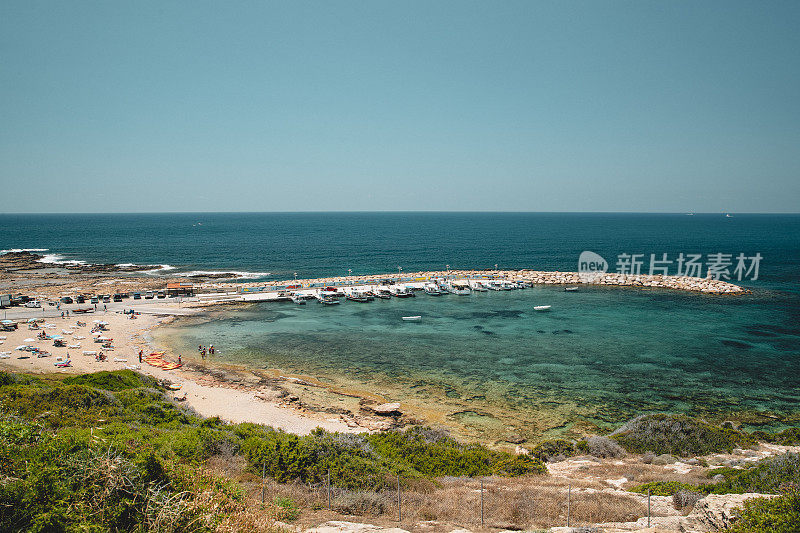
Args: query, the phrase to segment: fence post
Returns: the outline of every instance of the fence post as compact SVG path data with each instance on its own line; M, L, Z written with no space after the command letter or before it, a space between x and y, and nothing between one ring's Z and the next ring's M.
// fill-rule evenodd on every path
M261 501L263 505L265 502L266 480L266 459L265 457L262 469L262 482Z
M397 492L398 514L398 522L402 522L402 515L401 498L400 481L400 477L398 474L397 481Z
M330 475L330 471L328 468L327 475L326 489L327 495L327 505L329 510L331 510L331 494Z
M481 479L480 484L480 509L481 527L484 527L484 484L483 479Z
M567 527L570 527L570 522L571 502L571 484L570 482L568 489L568 498L567 519Z
M647 518L647 527L650 527L651 515L651 493L650 489L648 489L647 494L648 511Z

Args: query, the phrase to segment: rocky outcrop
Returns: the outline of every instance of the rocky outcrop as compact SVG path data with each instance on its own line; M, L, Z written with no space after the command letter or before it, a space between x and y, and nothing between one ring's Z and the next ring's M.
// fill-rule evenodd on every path
M44 256L27 251L22 251L18 252L9 252L0 256L0 269L5 271L36 270L51 267L56 267L72 271L76 271L82 273L103 273L136 272L158 269L160 265L130 265L106 264L58 263L51 264L41 262Z
M776 496L753 493L739 494L709 495L697 502L692 512L681 521L679 529L682 533L698 533L710 531L724 530L732 524L736 517L735 508L741 508L745 500L762 497L771 498Z

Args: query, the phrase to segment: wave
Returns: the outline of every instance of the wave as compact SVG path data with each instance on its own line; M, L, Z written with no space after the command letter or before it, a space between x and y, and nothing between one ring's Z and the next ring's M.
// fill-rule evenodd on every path
M32 252L44 252L50 250L46 248L27 248L23 249L15 248L13 249L8 249L0 250L0 255L9 253Z
M142 275L143 274L155 275L160 273L177 269L177 267L167 264L162 264L157 268L149 270L141 271Z
M53 264L60 265L84 265L89 264L85 261L79 260L66 260L63 256L56 254L47 254L37 261L43 263Z
M181 275L190 276L216 275L221 274L230 274L234 277L242 279L252 279L270 276L271 272L253 272L229 270L220 270L214 271L198 270L181 273Z

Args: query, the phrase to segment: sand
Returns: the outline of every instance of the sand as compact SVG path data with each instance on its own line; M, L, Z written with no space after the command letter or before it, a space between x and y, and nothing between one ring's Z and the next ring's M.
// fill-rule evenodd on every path
M318 427L331 431L346 432L363 432L367 429L350 425L339 416L305 411L278 401L256 397L257 388L239 389L222 386L218 382L213 385L202 384L194 380L199 374L181 369L169 371L138 362L138 354L141 349L145 356L156 349L150 342L148 332L163 322L173 320L170 315L140 314L134 320L118 311L101 312L72 316L68 318L47 318L40 325L41 330L30 330L26 324L21 324L16 331L0 332L0 352L10 352L10 357L0 359L0 370L19 372L76 374L129 368L161 380L167 380L181 387L169 393L204 417L217 416L226 421L235 423L250 422L268 425L294 434L307 434ZM113 339L114 349L104 349L92 339L91 330L95 320L106 321L108 330L103 336ZM42 330L51 335L62 334L67 345L80 345L80 348L54 347L52 340L23 341L37 336ZM49 352L50 356L40 358L28 352L14 349L23 344L33 345ZM186 309L170 303L153 303L163 313L178 312L185 313ZM102 351L107 355L106 362L97 361L93 355L83 355L82 351ZM62 369L53 365L59 357L63 360L69 358L72 366ZM177 354L166 353L164 359L177 361ZM87 323L84 327L75 326L77 320ZM61 330L73 332L68 335Z

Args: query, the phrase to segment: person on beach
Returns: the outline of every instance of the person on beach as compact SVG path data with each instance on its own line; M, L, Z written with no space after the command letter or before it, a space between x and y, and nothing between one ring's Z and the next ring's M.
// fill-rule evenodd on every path
M64 319L65 317L64 312L61 312L61 318Z
M214 346L212 345L210 345L209 350L209 354L212 355L214 354Z
M108 305L104 304L104 311L107 311L107 306Z
M141 349L138 354L139 363L142 363L143 357L143 352Z
M180 355L178 355L178 364L182 364L182 359Z

